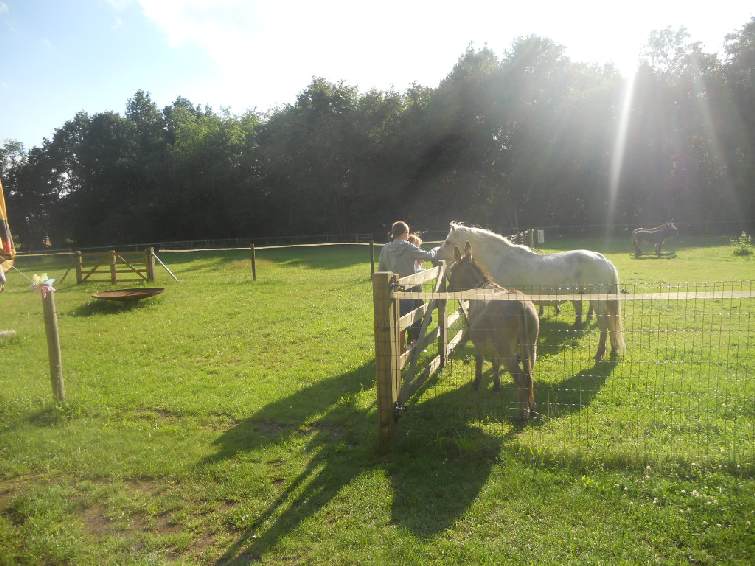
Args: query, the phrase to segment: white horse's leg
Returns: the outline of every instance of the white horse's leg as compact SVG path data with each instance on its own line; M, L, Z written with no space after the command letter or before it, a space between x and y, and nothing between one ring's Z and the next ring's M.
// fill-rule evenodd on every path
M497 358L492 361L493 371L493 378L494 382L493 389L495 391L500 391L501 388L500 373L501 360Z
M576 300L572 302L575 309L575 319L574 328L581 329L582 325L582 300Z
M595 310L597 322L600 332L599 340L597 350L595 356L595 361L601 361L605 354L606 346L606 340L608 332L608 321L606 316L607 310L607 304L603 301L595 301Z

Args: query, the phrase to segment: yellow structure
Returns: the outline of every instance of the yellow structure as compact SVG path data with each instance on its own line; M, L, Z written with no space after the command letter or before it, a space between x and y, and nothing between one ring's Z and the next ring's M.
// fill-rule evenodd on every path
M2 184L0 180L0 268L7 270L12 267L15 256L15 249L10 229Z

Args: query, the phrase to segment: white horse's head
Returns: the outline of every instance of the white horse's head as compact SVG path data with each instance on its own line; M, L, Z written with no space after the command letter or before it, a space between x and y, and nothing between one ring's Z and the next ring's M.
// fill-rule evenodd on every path
M454 260L454 248L457 247L462 248L468 239L465 240L465 235L460 233L463 226L460 222L451 221L450 226L449 233L437 253L437 259L445 260L450 263Z

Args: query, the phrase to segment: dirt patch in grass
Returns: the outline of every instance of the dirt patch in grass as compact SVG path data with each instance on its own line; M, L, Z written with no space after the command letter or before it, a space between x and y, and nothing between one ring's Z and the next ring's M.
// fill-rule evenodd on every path
M12 523L16 525L22 522L21 518L12 510L12 503L16 496L24 490L28 485L32 483L37 476L19 476L14 478L0 480L0 514L7 516Z
M97 504L83 509L80 515L87 531L96 537L100 538L105 536L111 532L112 527L111 522L106 515L106 508L101 504Z

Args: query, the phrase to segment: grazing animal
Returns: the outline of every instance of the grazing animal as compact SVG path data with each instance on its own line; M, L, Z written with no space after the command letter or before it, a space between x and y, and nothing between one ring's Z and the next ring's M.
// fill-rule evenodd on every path
M454 247L469 241L475 251L475 261L500 285L521 290L528 293L555 294L590 292L618 294L619 282L618 272L613 263L600 253L584 250L575 250L551 254L538 254L526 246L512 244L507 238L482 228L471 227L452 221L448 235L435 256L439 259L452 259ZM610 336L612 356L624 353L625 347L621 317L621 306L618 300L594 301L594 307L600 334L595 358L597 362L605 356L607 335ZM575 301L576 318L575 327L581 327L581 301Z
M656 256L660 256L663 243L668 238L677 235L678 230L673 222L668 222L653 228L638 228L632 231L632 241L635 253L635 257L640 257L642 253L640 245L643 241L653 243L655 247Z
M534 409L533 371L536 359L537 340L539 332L539 320L534 304L523 293L514 290L510 291L499 286L478 266L472 257L471 245L467 242L464 255L455 247L455 262L448 268L448 291L461 291L480 288L515 294L516 300L498 301L486 299L469 300L469 308L466 314L469 336L475 347L475 375L474 388L479 389L482 378L482 368L484 357L492 361L494 373L494 390L500 390L500 367L502 363L512 375L519 391L520 417L526 421ZM522 367L518 366L521 358Z

